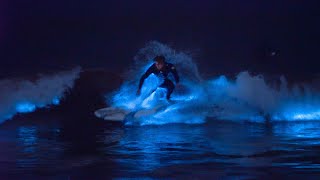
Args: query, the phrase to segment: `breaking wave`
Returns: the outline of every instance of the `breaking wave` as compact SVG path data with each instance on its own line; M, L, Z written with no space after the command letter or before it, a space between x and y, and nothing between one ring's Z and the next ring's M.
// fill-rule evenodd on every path
M204 123L208 116L223 120L252 121L258 122L271 121L315 120L320 120L320 103L319 89L311 85L303 84L288 85L286 78L283 75L276 80L267 82L263 75L251 75L248 71L240 72L237 76L232 79L223 75L204 80L199 74L196 64L190 55L183 52L178 52L166 45L160 43L156 41L152 41L139 51L135 58L135 62L130 72L126 74L127 79L119 89L108 99L110 105L132 111L141 108L153 109L161 101L165 90L160 88L149 96L153 89L157 87L159 83L158 77L151 75L145 81L142 90L142 95L137 98L136 93L139 79L141 76L152 63L152 59L157 55L164 55L170 63L175 64L180 75L182 87L176 89L172 95L172 99L179 102L161 111L138 120L143 124L187 123Z
M62 99L65 92L73 87L75 79L77 79L81 70L79 66L69 71L65 71L50 75L41 76L33 81L29 80L17 79L8 79L0 80L0 123L8 119L12 118L15 114L20 113L27 113L35 111L38 108L43 108L52 105L59 105L61 97Z

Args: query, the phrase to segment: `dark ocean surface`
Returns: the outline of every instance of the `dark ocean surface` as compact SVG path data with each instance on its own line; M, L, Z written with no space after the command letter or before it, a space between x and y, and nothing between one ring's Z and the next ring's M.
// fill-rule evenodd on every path
M287 178L292 179L318 179L320 174L320 135L319 131L320 121L263 123L242 123L226 121L218 121L214 119L208 119L207 123L198 125L176 124L141 126L124 126L120 123L113 123L80 117L71 121L65 121L69 117L53 116L48 117L39 115L39 117L26 118L22 117L0 126L0 179L97 179L120 178L178 178L251 179Z

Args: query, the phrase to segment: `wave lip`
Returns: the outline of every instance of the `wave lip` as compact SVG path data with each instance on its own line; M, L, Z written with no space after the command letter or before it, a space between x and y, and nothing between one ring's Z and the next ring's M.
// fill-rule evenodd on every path
M60 99L64 97L64 93L72 88L74 84L74 82L79 76L81 69L79 66L71 70L59 72L51 75L44 75L35 80L35 81L19 79L6 79L0 81L0 123L8 119L12 118L15 114L20 113L27 113L34 112L38 108L43 108L52 105L60 105Z

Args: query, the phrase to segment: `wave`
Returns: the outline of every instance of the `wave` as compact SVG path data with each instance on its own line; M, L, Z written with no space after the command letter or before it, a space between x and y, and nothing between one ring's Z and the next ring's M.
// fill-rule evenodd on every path
M233 79L228 78L224 75L207 79L203 79L200 75L196 64L191 55L183 52L179 52L166 45L156 41L152 41L142 48L134 58L135 62L128 74L126 74L127 79L117 91L112 93L111 98L108 98L108 104L128 110L134 110L142 106L145 108L153 108L161 99L154 94L147 98L151 91L158 86L159 82L158 78L152 75L145 80L142 90L142 94L139 98L135 94L138 84L139 78L152 63L152 59L157 55L164 55L170 63L175 64L181 77L181 83L184 88L176 89L172 96L172 100L184 100L176 104L147 118L140 119L141 124L191 123L204 123L208 117L212 117L223 120L250 121L260 122L269 121L317 120L320 119L320 103L319 89L312 84L295 84L289 86L286 78L282 76L273 81L267 81L263 75L251 75L248 71L241 72ZM160 90L155 92L159 95L164 93Z
M43 75L33 81L29 80L17 79L8 79L0 80L0 123L8 119L12 118L15 114L20 113L27 113L35 111L38 108L42 108L47 107L51 105L59 105L61 98L63 98L65 92L73 87L75 79L77 79L81 70L80 66L71 70L60 72L50 75Z

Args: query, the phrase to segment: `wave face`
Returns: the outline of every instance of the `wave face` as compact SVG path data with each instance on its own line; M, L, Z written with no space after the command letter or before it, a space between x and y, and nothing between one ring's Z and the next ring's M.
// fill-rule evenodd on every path
M319 89L311 85L303 84L289 85L284 77L280 77L276 81L267 83L263 75L254 76L247 72L241 72L233 79L229 79L223 75L204 80L200 76L196 64L190 55L183 52L178 52L168 46L155 41L152 41L139 51L135 58L135 62L130 72L126 74L127 78L119 90L113 93L108 103L114 106L133 111L142 107L152 109L163 99L164 89L159 89L149 96L153 89L159 85L160 81L156 76L152 75L145 80L140 98L135 95L139 80L141 76L152 63L153 57L161 54L165 56L169 62L175 64L180 75L183 88L177 88L172 95L172 100L180 100L179 103L175 104L164 110L138 120L143 124L189 123L204 123L207 117L215 117L216 119L227 120L246 121L263 122L267 120L276 121L311 120L320 120L320 102Z
M75 79L77 79L81 70L79 67L77 67L69 71L65 71L50 75L41 76L36 81L24 80L10 79L0 80L0 122L2 122L13 117L16 113L27 113L34 112L38 108L42 108L47 107L50 105L60 105L60 99L63 98L65 92L73 87Z

